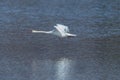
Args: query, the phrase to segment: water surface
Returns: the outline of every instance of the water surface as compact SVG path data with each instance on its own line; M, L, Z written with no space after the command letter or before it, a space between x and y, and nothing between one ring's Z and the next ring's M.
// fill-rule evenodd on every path
M0 58L0 79L5 80L63 80L119 80L120 70L120 63L119 65L120 59L120 22L120 10L119 6L120 2L119 0L65 0L50 0L52 1L44 0L0 0ZM71 32L77 34L77 38L61 38L54 36L50 35L36 34L32 34L31 31L32 29L39 30L52 30L54 25L58 23L63 24L69 26Z

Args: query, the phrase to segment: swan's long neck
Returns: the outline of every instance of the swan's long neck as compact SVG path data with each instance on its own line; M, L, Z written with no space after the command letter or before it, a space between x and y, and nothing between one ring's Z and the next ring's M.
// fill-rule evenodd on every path
M42 31L32 30L32 33L44 33L49 34L53 32L51 31Z

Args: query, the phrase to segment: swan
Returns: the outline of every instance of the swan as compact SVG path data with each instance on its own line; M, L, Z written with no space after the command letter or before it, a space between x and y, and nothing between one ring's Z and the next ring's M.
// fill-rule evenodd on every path
M32 30L32 33L40 33L51 34L61 37L74 37L78 35L69 33L70 32L68 26L66 26L61 24L57 24L53 27L56 29L49 31L42 31Z

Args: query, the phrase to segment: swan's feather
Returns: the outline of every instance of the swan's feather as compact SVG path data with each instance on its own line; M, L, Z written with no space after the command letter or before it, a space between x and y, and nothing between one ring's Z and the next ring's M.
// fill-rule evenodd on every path
M56 27L62 31L65 32L69 32L69 30L68 26L63 25L61 24L57 24Z

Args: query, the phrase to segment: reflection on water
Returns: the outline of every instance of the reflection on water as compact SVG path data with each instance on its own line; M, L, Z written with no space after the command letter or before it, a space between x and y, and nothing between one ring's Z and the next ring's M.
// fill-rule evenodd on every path
M84 41L79 41L82 43L78 44L77 43L79 42L74 42L74 46L71 42L67 42L59 44L57 43L51 44L51 46L57 46L57 48L53 47L49 47L48 45L44 45L44 47L39 47L43 44L36 45L30 44L5 44L0 45L0 75L1 73L0 77L2 80L6 80L10 79L14 80L18 79L19 80L80 80L78 79L85 80L90 80L88 79L95 80L119 80L119 76L120 64L119 65L120 60L120 56L119 52L120 48L119 45L120 43L118 39L120 38L117 38L117 40L113 40L115 39L109 41L107 40L93 40L95 39ZM45 51L42 50L46 49L45 50Z
M60 59L53 61L55 60L36 60L32 61L32 65L31 63L32 67L32 74L30 78L32 79L30 80L37 80L39 79L48 80L46 79L51 80L70 80L69 77L70 77L70 73L72 66L73 63L71 62L72 61L66 58L60 58Z
M56 67L57 68L56 75L57 75L56 80L69 80L70 70L71 64L71 60L70 60L66 58L61 58L58 62L57 60Z

